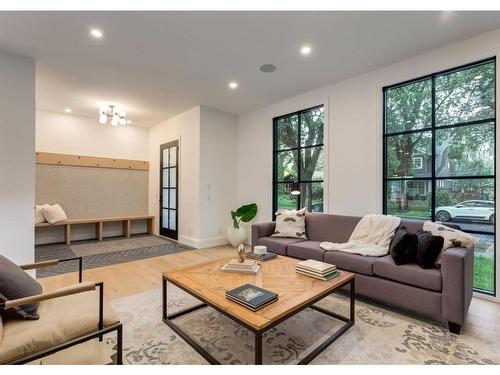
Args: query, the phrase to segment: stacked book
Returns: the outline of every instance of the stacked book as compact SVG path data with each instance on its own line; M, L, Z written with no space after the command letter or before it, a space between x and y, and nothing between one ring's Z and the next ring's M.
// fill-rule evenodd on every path
M247 252L246 255L247 258L253 259L261 261L265 261L277 258L277 254L276 254L272 252L268 252L264 254L257 254L253 252Z
M339 273L336 266L330 264L315 260L309 259L310 260L303 261L296 264L296 272L301 274L322 280L327 281L339 275Z
M278 294L258 287L250 284L246 284L232 290L226 292L226 298L247 308L253 311L256 311L278 300Z
M230 259L221 269L226 272L244 273L249 274L255 274L259 271L260 267L257 261L253 260L246 260L241 263L236 259Z

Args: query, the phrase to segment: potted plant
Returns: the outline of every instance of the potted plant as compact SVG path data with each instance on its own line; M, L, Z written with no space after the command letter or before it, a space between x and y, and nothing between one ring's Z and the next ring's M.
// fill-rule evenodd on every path
M247 223L254 219L257 213L257 203L252 203L247 205L243 205L235 211L231 211L231 216L233 223L228 226L226 234L229 241L231 245L235 247L245 242L247 236L246 229L240 226L241 222Z

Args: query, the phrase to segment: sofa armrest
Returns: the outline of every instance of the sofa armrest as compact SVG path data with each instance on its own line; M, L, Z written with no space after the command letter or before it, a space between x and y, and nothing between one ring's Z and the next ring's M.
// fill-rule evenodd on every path
M450 322L458 324L463 324L471 301L473 290L473 275L474 247L468 248L459 248L455 247L447 249L443 253L441 263L442 280L443 284L442 289L442 312L443 318Z
M275 227L275 222L265 222L263 223L253 224L251 227L251 237L252 235L251 245L252 249L257 244L257 240L262 237L266 237L270 236L274 233Z

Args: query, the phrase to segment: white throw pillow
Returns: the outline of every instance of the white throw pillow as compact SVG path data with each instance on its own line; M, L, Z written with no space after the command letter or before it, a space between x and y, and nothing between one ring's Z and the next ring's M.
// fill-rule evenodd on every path
M299 210L278 210L276 213L276 217L275 232L271 235L274 237L287 237L296 238L307 239L306 235L305 222L306 208Z
M425 221L423 226L423 230L431 232L435 236L440 236L444 238L443 247L440 254L437 260L436 259L436 264L440 264L442 255L444 251L452 247L461 247L468 248L473 246L479 242L479 239L469 234L464 232L457 229L451 228L447 226L442 224L429 221Z
M48 203L43 205L35 205L35 224L38 224L43 223L47 221L45 217L42 212L42 207L49 207Z
M48 222L52 224L67 220L67 215L59 204L54 204L56 205L48 205L48 207L42 207L42 212Z

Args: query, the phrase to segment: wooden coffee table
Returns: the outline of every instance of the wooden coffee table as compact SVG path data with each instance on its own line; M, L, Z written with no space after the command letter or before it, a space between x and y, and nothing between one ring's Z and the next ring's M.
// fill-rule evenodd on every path
M176 318L202 308L210 307L218 311L251 331L255 334L255 364L262 364L262 337L263 333L306 308L310 308L345 322L342 326L298 363L307 364L324 350L353 325L355 318L354 312L355 302L355 279L354 274L340 270L340 275L329 281L323 281L295 273L295 265L299 260L279 255L276 259L261 263L261 270L255 275L222 272L220 268L228 259L213 261L196 266L164 272L162 277L163 295L162 320L211 364L221 364L207 350L202 347L174 322ZM225 292L247 283L278 293L279 300L255 312L225 298ZM350 283L350 317L345 317L313 304ZM167 311L167 282L171 283L200 300L200 304L169 315Z

